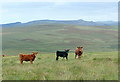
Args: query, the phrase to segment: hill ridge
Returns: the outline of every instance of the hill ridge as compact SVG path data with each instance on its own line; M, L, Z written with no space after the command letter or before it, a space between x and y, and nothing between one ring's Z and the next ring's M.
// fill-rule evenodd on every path
M96 21L98 22L90 21L86 21L81 19L77 20L50 20L46 19L44 20L38 20L30 21L25 23L17 22L5 24L1 24L3 28L4 27L11 27L18 26L31 25L35 25L36 23L36 25L40 24L38 25L43 24L57 24L55 23L60 24L65 24L76 25L89 26L106 26L117 25L117 22L115 21Z

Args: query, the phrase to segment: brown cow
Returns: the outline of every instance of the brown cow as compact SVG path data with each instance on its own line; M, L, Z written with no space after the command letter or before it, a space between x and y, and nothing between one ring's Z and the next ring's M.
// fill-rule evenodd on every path
M8 56L6 55L2 55L2 57Z
M75 59L76 59L77 55L79 59L82 55L83 51L83 47L77 47L77 49L75 51Z
M35 58L38 53L39 52L31 52L33 53L28 55L24 54L19 54L20 60L21 65L23 62L24 61L30 61L31 65L32 63L33 62Z

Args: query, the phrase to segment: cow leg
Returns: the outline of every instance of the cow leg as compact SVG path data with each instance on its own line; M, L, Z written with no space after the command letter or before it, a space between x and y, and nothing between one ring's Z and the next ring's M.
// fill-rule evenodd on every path
M79 54L78 58L81 58L82 54Z
M77 56L75 53L75 60Z
M32 64L33 64L31 59L30 62Z
M58 56L57 55L56 60L58 60Z
M66 55L66 60L68 60L68 57Z
M20 60L20 64L24 63L22 62L24 61Z

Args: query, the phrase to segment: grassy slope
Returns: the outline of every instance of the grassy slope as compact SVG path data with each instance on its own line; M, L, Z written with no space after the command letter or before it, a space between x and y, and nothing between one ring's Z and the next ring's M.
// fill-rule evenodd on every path
M118 37L117 32L117 28L110 27L106 27L98 26L100 27L94 26L78 26L72 25L54 24L51 24L47 25L32 25L27 27L3 28L3 40L2 38L3 44L3 54L11 55L15 55L17 56L12 56L4 57L3 60L3 79L8 80L6 79L12 80L10 79L17 80L43 80L47 79L52 80L68 80L66 79L75 80L80 80L84 79L84 80L105 79L114 80L118 79L118 74L117 63L118 65L117 58L117 41ZM19 62L18 57L17 57L19 53L29 53L33 51L37 51L40 53L35 60L33 65L29 64L29 62L25 62L24 65L20 65ZM55 60L55 55L54 55L56 50L61 50L65 49L67 48L71 49L69 57L69 60L67 61L60 59L57 63ZM78 46L83 46L84 48L84 55L81 60L75 59L77 60L74 59L73 50ZM108 52L103 52L103 51L107 51ZM92 52L94 53L89 53Z
M62 50L68 48L73 50L74 49L78 46L83 46L85 52L110 51L116 51L117 49L117 41L118 37L117 32L117 28L105 26L77 26L73 25L55 24L48 24L43 25L33 25L25 27L4 28L3 29L3 54L12 55L16 55L19 53L30 53L31 51L48 52L54 52L57 50Z
M6 80L117 80L118 78L118 62L117 58L118 54L117 52L98 52L96 53L84 53L82 58L80 59L74 59L74 54L72 53L69 54L69 59L68 61L64 60L61 58L57 61L56 62L54 53L49 54L41 53L38 54L34 62L35 63L31 65L30 62L24 62L24 64L22 65L20 65L18 56L12 56L4 57L3 60L3 79Z

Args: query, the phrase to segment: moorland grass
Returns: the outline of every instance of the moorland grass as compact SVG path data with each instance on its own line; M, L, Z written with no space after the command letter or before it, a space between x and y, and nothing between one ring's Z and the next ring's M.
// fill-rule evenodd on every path
M36 58L32 65L30 62L24 62L22 66L19 61L19 57L17 56L7 56L2 58L2 72L3 80L118 80L118 57L117 50L115 53L115 51L113 52L108 52L88 53L84 53L81 59L75 59L74 57L74 53L69 53L69 57L68 61L62 58L60 58L57 62L55 59L55 53L39 53Z
M118 30L116 26L83 26L64 24L41 24L35 25L37 24L32 24L30 25L22 26L6 28L3 27L2 32L2 54L7 55L9 56L7 56L2 58L2 72L3 80L117 80L118 78L118 59L117 55L118 55L117 51L118 47ZM39 52L39 53L34 62L35 63L31 65L29 62L24 62L23 66L20 64L18 54L21 53L29 54L33 51L35 51ZM69 60L67 61L63 59L62 58L58 61L55 60L55 51L59 50L63 50L65 49L71 49L69 56ZM83 46L84 50L84 53L81 59L75 59L74 56L74 51L77 46Z
M2 48L3 54L12 55L16 55L20 53L28 53L31 51L37 51L44 52L53 53L57 50L61 50L69 48L70 49L74 49L78 46L83 46L85 52L92 52L99 51L97 52L106 51L115 51L117 50L118 42L118 29L113 26L79 26L75 25L59 24L44 24L42 25L33 25L22 27L18 27L4 28L3 26L2 33Z

